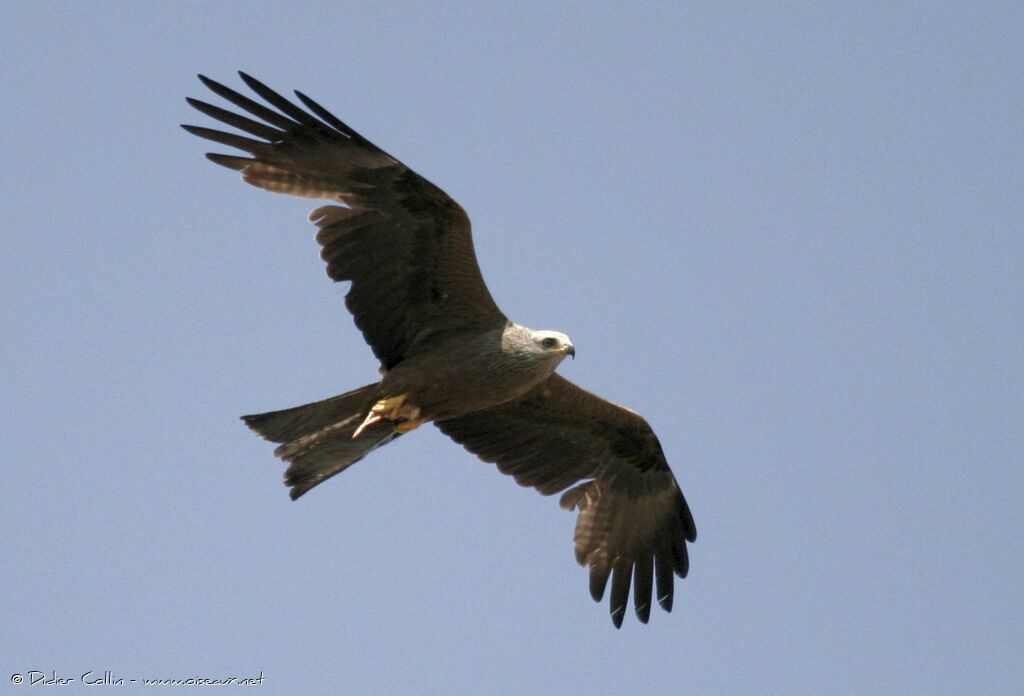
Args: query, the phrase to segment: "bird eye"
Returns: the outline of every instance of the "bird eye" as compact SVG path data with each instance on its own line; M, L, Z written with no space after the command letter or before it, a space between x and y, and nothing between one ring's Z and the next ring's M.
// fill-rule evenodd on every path
M557 339L552 337L546 337L541 342L542 347L548 349L556 347L558 343Z

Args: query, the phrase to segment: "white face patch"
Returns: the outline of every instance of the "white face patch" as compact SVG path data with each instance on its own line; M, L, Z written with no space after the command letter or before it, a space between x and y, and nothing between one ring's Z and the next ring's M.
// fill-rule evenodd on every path
M546 354L555 354L562 356L570 353L574 353L572 342L567 335L560 332L552 331L533 331L534 345L539 351Z
M571 339L565 334L560 332L547 330L534 330L518 325L513 325L506 329L503 335L503 348L509 352L514 352L537 359L547 361L554 358L561 360L567 355L574 355L575 351Z

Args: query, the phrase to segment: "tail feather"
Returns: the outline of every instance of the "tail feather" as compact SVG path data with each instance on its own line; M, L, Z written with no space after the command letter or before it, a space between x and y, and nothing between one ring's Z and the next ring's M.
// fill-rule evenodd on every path
M361 414L366 414L378 398L378 383L374 383L328 399L292 408L260 414L242 416L242 420L254 431L263 438L271 442L280 443L290 442L319 431L342 420Z
M293 408L268 413L243 416L242 421L263 438L280 444L274 454L290 464L285 473L285 483L291 488L290 495L293 501L312 488L349 467L372 451L400 436L390 424L385 423L367 430L356 439L351 437L378 398L378 384L372 384L329 399Z

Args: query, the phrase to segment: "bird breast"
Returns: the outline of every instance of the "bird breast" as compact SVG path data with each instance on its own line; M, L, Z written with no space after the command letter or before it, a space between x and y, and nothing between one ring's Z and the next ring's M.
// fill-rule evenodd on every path
M460 336L400 362L385 375L382 385L382 395L408 394L408 400L420 408L424 419L441 420L492 407L520 398L549 376L555 367L555 363L520 353L503 350L500 336L483 333Z

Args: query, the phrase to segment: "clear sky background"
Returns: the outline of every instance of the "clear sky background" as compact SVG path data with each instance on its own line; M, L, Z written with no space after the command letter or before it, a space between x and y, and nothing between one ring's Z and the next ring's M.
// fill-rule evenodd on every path
M130 679L266 676L263 692L286 694L622 693L933 694L1022 692L1024 639L1024 12L1019 3L736 4L118 3L2 3L1 81L0 432L3 579L0 692L25 693L8 676L35 670L77 679L88 669ZM327 280L306 214L317 203L256 191L201 157L211 147L177 128L180 122L210 125L183 97L217 100L194 77L198 71L238 88L241 68L283 92L299 88L450 193L471 214L482 270L501 308L520 323L569 332L579 352L561 374L648 416L693 508L699 533L673 612L613 629L606 604L594 605L570 548L574 517L426 427L380 452L293 504L270 445L251 435L237 416L314 401L372 381L377 367L343 306L344 288Z

